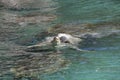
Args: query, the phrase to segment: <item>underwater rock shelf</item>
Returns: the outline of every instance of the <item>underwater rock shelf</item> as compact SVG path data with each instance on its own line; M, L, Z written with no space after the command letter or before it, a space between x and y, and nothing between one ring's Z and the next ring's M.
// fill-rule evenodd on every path
M27 54L16 56L14 56L10 57L9 60L4 60L9 58L1 58L3 60L1 61L0 62L2 64L0 70L2 71L1 75L4 75L8 73L8 72L12 74L14 74L15 78L19 78L17 79L24 77L36 77L42 74L48 73L52 73L60 70L61 69L65 68L69 63L69 61L64 58L61 54L53 53L44 53L44 55L38 54ZM3 62L5 61L5 63Z

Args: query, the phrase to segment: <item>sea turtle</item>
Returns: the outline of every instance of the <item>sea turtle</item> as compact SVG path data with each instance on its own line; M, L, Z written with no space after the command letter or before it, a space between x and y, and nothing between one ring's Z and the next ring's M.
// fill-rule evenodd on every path
M32 52L37 51L57 51L58 52L62 49L69 48L80 51L84 51L86 50L82 50L77 47L78 45L82 40L80 38L72 36L73 35L62 33L60 33L56 36L48 37L42 42L36 45L28 46L26 50L27 51L34 51Z

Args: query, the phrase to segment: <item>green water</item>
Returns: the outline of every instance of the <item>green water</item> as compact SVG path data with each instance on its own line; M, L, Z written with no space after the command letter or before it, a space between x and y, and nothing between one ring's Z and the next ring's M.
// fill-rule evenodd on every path
M43 80L45 79L46 80L115 80L113 79L118 80L120 79L119 75L120 73L120 65L119 61L120 63L120 57L119 59L120 53L119 55L120 51L120 45L119 47L120 43L119 43L120 39L118 38L119 39L114 38L117 40L111 40L110 43L112 44L109 44L109 42L104 43L100 45L99 44L99 43L93 47L94 46L88 47L91 48L91 47L97 50L93 52L84 53L86 52L81 53L83 52L73 52L69 51L65 53L66 58L70 59L70 60L72 64L65 70L54 73L55 74L45 75L43 76ZM106 39L109 40L109 39L110 38ZM118 40L119 40L119 41L115 41Z
M114 21L114 20L116 21L120 19L119 16L120 9L120 5L118 0L113 1L109 0L85 0L87 1L83 0L69 0L63 1L65 0L61 0L57 2L59 2L59 7L58 11L59 13L57 14L61 13L60 15L62 16L61 20L64 22L74 21L83 22L95 22L110 21Z
M26 48L28 44L29 45L35 44L39 42L39 38L36 38L36 34L40 33L43 30L47 29L52 26L56 24L66 24L64 25L71 24L67 26L68 28L72 25L74 28L77 24L78 26L82 23L86 24L87 23L92 23L90 24L97 23L101 23L106 22L108 23L104 25L107 26L113 26L110 28L114 29L115 27L111 23L118 24L118 29L116 30L120 29L119 20L120 22L120 1L118 0L66 0L54 0L51 2L53 2L57 3L53 6L48 6L51 8L56 8L50 11L46 10L44 12L44 8L42 11L38 9L39 10L11 10L7 9L7 10L3 8L0 13L8 13L21 15L25 15L31 13L36 13L39 15L44 14L48 15L49 14L53 14L57 16L57 19L53 20L54 21L48 22L32 23L32 21L27 21L31 23L18 23L20 24L12 22L6 23L4 23L4 17L8 16L7 19L10 16L6 15L0 14L0 30L1 28L0 35L0 71L1 69L0 74L4 71L3 65L7 71L8 70L9 72L9 68L7 70L6 68L7 67L11 66L11 64L3 64L4 62L15 60L19 60L19 58L17 57L11 58L11 56L15 55L19 55L22 53L24 54L26 52L22 52L22 51L25 46ZM43 74L41 73L37 75L38 80L120 80L120 35L118 34L114 34L114 33L110 35L96 39L90 39L84 42L80 47L81 48L86 50L90 50L90 52L82 52L74 51L69 49L63 50L63 54L59 55L65 58L65 59L69 61L69 62L68 66L58 70L54 72L48 73ZM0 80L13 80L13 75L12 75L8 73L8 75L0 76ZM19 80L32 80L30 79L25 79L23 78ZM12 63L12 65L13 66L16 64ZM103 27L103 31L106 30ZM48 68L50 67L47 64ZM31 54L35 54L37 53L33 53ZM38 53L41 54L41 52ZM10 17L11 19L11 14Z

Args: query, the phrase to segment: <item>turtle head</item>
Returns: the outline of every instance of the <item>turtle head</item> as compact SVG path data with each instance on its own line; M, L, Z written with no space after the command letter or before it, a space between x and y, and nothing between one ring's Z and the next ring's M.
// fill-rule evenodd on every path
M60 37L54 37L52 41L52 43L56 44L60 44L61 42L59 38Z
M55 41L58 43L56 44L60 44L61 42L59 38L60 37L55 37Z

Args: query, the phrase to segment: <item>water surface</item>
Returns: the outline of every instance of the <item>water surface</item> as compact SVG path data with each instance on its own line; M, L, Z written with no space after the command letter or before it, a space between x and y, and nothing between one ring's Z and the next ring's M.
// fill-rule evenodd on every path
M15 75L9 72L11 68L17 68L18 72L22 65L23 66L24 66L21 62L28 66L28 69L32 70L34 67L37 71L38 69L38 74L34 73L36 74L35 78L39 80L120 80L119 73L120 75L120 34L119 36L120 30L119 32L120 26L119 22L120 20L120 14L119 16L120 10L120 1L118 0L105 0L103 1L95 0L53 0L45 0L50 2L41 9L40 9L31 8L15 10L17 9L7 9L3 7L1 8L0 15L0 79L3 80L14 80ZM54 27L54 25L62 25L61 30L53 30L52 34L56 32L53 31L57 31L59 32L64 29L65 26L69 29L64 31L71 31L73 35L76 34L84 34L88 32L91 33L97 32L100 33L99 38L87 38L82 44L81 42L80 48L87 50L90 50L90 52L81 52L68 49L62 51L62 54L51 54L39 52L38 53L32 52L25 52L24 50L28 45L32 45L38 43L42 39L41 36L41 32L48 29L52 27ZM27 78L25 76L22 78L19 79L21 80L30 80L31 77ZM76 28L81 30L76 31ZM45 68L41 67L42 65L46 67ZM21 72L24 71L24 69L21 69ZM35 64L31 63L32 60ZM38 65L35 66L31 66L34 65L36 64ZM41 64L39 66L37 63ZM26 74L28 75L26 76L30 75L32 74ZM79 31L83 31L84 32L79 32ZM55 57L55 60L52 58ZM42 60L42 63L39 62ZM36 55L38 56L40 57L36 57ZM38 59L40 58L41 60ZM48 60L48 65L47 63Z

